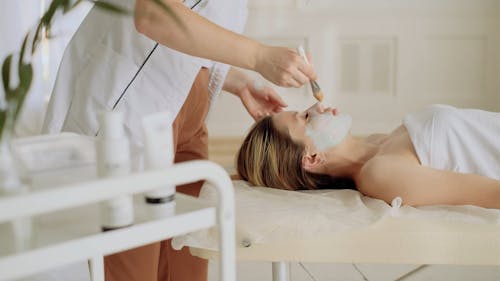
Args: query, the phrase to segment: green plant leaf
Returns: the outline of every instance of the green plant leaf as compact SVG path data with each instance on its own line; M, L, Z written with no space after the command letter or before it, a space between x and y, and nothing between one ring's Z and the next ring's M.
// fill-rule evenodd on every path
M186 27L182 21L172 9L166 3L161 0L153 0L154 4L155 3L165 11L168 15L172 17L172 18L179 26L185 30L186 30Z
M12 59L13 55L11 54L7 56L3 63L2 68L2 77L5 94L10 90L10 72Z
M26 90L22 92L26 94L31 85L32 80L33 76L33 68L30 62L27 64L23 64L19 66L18 75L19 73L19 87L20 89L24 89Z
M40 37L40 33L43 26L43 25L42 21L40 21L35 31L34 37L32 43L31 50L32 56L36 50L37 45Z
M25 37L22 44L19 57L19 61L18 63L20 66L23 62L23 60L26 49L29 33L25 35Z
M126 15L130 15L133 13L132 12L128 10L105 1L97 0L93 0L94 5L99 8L116 13Z
M40 40L40 34L42 30L43 27L50 29L51 22L58 8L64 8L65 2L68 0L52 0L52 1L47 10L41 18L35 32L34 38L32 42L32 55L36 51L38 44Z
M53 0L49 6L49 7L43 16L42 15L41 21L42 21L44 25L50 25L51 22L58 8L64 7L64 5L67 0Z
M73 7L73 5L72 5L70 0L65 0L62 4L63 10L63 14L64 14L70 11Z
M4 139L3 138L4 133L4 129L7 117L7 109L5 110L0 111L0 140Z
M20 112L21 108L28 93L32 82L33 76L33 68L31 64L24 64L19 67L19 86L13 97L9 101L11 104L15 100L13 111L14 109L14 120L17 120L17 117Z

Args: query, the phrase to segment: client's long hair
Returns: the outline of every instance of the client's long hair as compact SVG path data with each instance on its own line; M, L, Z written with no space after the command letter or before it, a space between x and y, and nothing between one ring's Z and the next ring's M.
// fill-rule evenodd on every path
M323 174L311 173L302 168L302 159L305 149L304 145L294 142L289 135L278 130L274 124L271 117L265 117L253 126L240 147L237 158L237 171L240 177L245 180L256 186L264 186L288 190L315 189L355 189L355 185L353 180L349 178L338 178Z

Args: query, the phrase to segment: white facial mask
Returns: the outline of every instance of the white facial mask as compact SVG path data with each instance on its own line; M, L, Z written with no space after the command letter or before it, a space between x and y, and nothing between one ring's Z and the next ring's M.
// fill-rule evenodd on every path
M351 116L345 114L341 114L334 116L331 112L319 113L315 110L310 110L308 120L306 127L306 135L312 139L317 149L324 150L334 147L340 143L348 134L352 124L352 120Z

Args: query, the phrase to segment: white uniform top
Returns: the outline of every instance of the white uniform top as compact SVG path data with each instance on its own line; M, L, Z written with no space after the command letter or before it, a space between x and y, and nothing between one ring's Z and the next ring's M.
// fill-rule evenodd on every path
M142 117L155 112L169 111L174 118L181 108L201 67L210 66L209 90L212 102L222 88L229 66L184 54L160 45L136 31L133 17L114 14L94 7L89 13L75 34L65 51L43 125L43 133L55 133L63 131L70 131L87 135L96 135L99 129L97 118L99 113L104 110L118 110L124 113L126 131L133 147L142 147L143 130L141 125ZM247 0L186 0L185 4L196 12L219 25L236 32L242 32L247 15ZM110 1L133 11L135 0L114 0Z
M403 123L407 129L421 164L432 168L463 173L472 173L495 179L500 180L500 113L471 109L460 109L443 105L433 105L418 113L406 116Z

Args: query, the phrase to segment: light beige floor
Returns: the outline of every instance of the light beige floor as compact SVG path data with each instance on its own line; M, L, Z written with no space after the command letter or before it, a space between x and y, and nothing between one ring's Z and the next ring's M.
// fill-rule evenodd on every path
M291 263L291 281L396 281L500 281L500 267L488 266L454 266L436 265L424 267L412 273L411 272L419 267L418 265L384 265L362 264L353 265L351 264L306 264ZM237 281L272 281L271 263L246 262L237 264ZM211 262L209 266L209 281L219 281L217 262Z
M425 267L418 271L408 275L407 274L420 266L410 265L376 265L360 264L356 265L348 264L306 264L291 263L291 281L411 281L500 281L500 267L486 266L445 266L445 265ZM52 270L18 280L19 281L90 281L87 270L86 261ZM237 264L237 281L272 281L271 263L255 262L245 262ZM209 276L208 281L220 281L217 262L210 262L209 267Z

